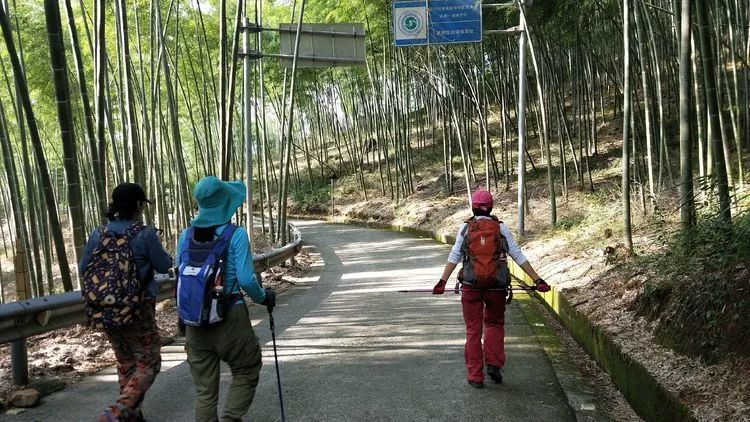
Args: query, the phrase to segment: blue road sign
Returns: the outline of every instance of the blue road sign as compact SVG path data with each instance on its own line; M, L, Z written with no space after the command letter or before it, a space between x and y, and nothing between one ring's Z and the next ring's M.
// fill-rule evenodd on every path
M429 44L444 44L480 42L482 38L482 11L481 0L430 0L428 5L429 17L429 33L428 40Z
M424 45L428 43L428 23L427 0L421 1L394 1L393 6L393 21L395 45L400 47L405 46Z
M393 22L395 46L408 46L434 44L446 44L480 42L482 38L482 11L481 0L430 0L414 1L394 0L393 5Z

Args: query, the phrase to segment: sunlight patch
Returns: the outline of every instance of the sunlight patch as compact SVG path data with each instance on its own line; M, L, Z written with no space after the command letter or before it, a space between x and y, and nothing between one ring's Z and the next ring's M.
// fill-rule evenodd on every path
M343 275L341 280L348 280L371 279L377 278L384 279L394 279L390 281L396 281L405 277L413 278L415 277L434 278L437 271L436 267L426 267L424 268L402 269L359 272L349 273Z

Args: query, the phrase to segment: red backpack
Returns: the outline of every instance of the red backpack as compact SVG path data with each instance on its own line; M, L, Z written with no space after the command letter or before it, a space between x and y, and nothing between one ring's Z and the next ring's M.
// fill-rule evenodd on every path
M464 238L462 246L463 257L463 267L460 271L458 277L460 282L478 289L503 288L507 286L507 256L508 246L507 241L500 231L501 222L496 217L490 219L480 219L472 218L466 222L466 227L462 234Z

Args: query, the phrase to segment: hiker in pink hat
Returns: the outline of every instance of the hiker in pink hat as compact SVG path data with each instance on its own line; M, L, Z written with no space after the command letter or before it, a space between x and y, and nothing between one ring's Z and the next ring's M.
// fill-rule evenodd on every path
M466 329L465 359L468 384L476 388L484 388L484 368L486 364L487 373L495 383L501 383L505 360L504 343L504 314L506 306L506 293L510 291L510 283L507 262L508 255L534 280L538 291L543 292L549 291L550 287L534 270L514 240L507 226L491 214L493 207L493 198L489 191L479 190L472 195L471 202L473 217L461 225L441 278L433 289L433 294L442 295L445 291L445 284L460 261L463 265L457 277L462 286L462 306ZM484 344L482 344L482 335L484 331Z

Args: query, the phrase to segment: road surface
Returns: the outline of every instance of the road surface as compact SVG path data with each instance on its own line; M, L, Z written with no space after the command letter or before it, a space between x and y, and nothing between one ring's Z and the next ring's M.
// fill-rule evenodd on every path
M506 363L504 384L495 386L488 377L485 388L480 390L467 385L463 358L464 330L459 297L450 293L438 298L429 294L402 294L394 291L405 288L430 288L440 275L450 248L431 240L400 233L312 221L297 222L306 244L315 248L325 265L314 268L309 277L279 297L275 315L281 377L287 421L558 421L575 420L548 359L534 337L526 319L514 304L506 313ZM34 421L89 421L116 396L118 389L114 369L108 369L43 399L43 405L17 416L0 415L3 420ZM144 403L144 416L150 421L192 421L194 392L181 342L163 348L163 368ZM257 393L246 420L261 421L281 420L268 317L264 307L252 306L251 319L263 347L264 364ZM228 385L229 369L222 370L222 394Z

